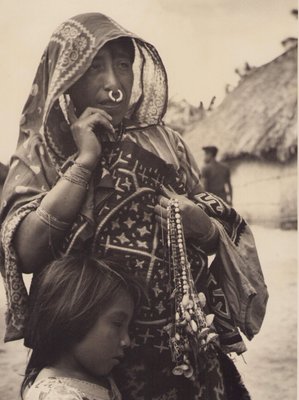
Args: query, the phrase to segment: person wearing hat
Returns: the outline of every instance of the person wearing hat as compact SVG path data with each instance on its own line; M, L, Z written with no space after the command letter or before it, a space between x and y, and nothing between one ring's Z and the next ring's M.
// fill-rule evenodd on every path
M212 193L216 195L225 201L230 205L232 205L232 187L230 177L230 171L228 167L224 164L216 160L218 149L216 146L206 146L202 148L204 152L204 160L205 164L202 169L202 173L203 183L206 191Z

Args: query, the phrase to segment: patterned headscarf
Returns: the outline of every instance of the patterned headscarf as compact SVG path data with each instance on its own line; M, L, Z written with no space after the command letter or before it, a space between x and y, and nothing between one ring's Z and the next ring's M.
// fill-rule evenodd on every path
M43 55L37 71L30 95L24 108L21 121L19 143L23 142L32 135L40 133L44 136L47 149L54 164L58 166L62 164L68 156L76 150L67 125L61 113L58 101L60 95L66 92L88 69L98 51L109 41L122 37L128 37L133 39L135 50L135 60L133 68L134 74L134 84L129 113L135 124L145 126L158 124L164 115L167 104L167 78L165 69L159 55L153 46L122 27L110 18L98 13L88 13L79 15L66 21L53 33L48 46Z

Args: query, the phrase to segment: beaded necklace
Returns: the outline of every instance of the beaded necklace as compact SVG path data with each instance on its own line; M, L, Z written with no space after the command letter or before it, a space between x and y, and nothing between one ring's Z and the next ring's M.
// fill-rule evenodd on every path
M171 284L174 289L171 295L171 299L173 307L173 321L165 327L169 337L172 359L175 364L173 371L173 375L183 375L187 378L194 380L198 371L204 368L206 358L215 356L216 343L218 336L215 332L213 325L214 314L205 315L204 308L206 304L206 299L204 293L197 293L187 257L186 247L178 199L170 199L167 211L167 242L169 254L170 276Z

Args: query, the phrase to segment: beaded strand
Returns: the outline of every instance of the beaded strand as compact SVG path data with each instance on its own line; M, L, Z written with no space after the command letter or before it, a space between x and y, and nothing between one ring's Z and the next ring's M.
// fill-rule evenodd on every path
M178 199L170 199L167 211L167 243L170 256L170 273L172 284L174 288L171 296L171 300L174 306L174 315L173 322L167 325L165 328L169 336L172 359L175 364L173 371L173 375L183 375L187 378L194 380L196 375L196 371L203 367L204 358L211 355L215 348L215 342L218 337L214 329L213 324L214 314L205 315L204 308L206 304L206 299L204 293L197 293L187 257L186 247Z

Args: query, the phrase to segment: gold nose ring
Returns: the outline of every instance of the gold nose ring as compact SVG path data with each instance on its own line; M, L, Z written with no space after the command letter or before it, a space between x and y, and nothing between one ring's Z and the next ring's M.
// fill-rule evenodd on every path
M123 94L121 90L119 88L116 92L112 90L111 89L108 93L109 98L114 102L118 103L122 101L123 97Z

